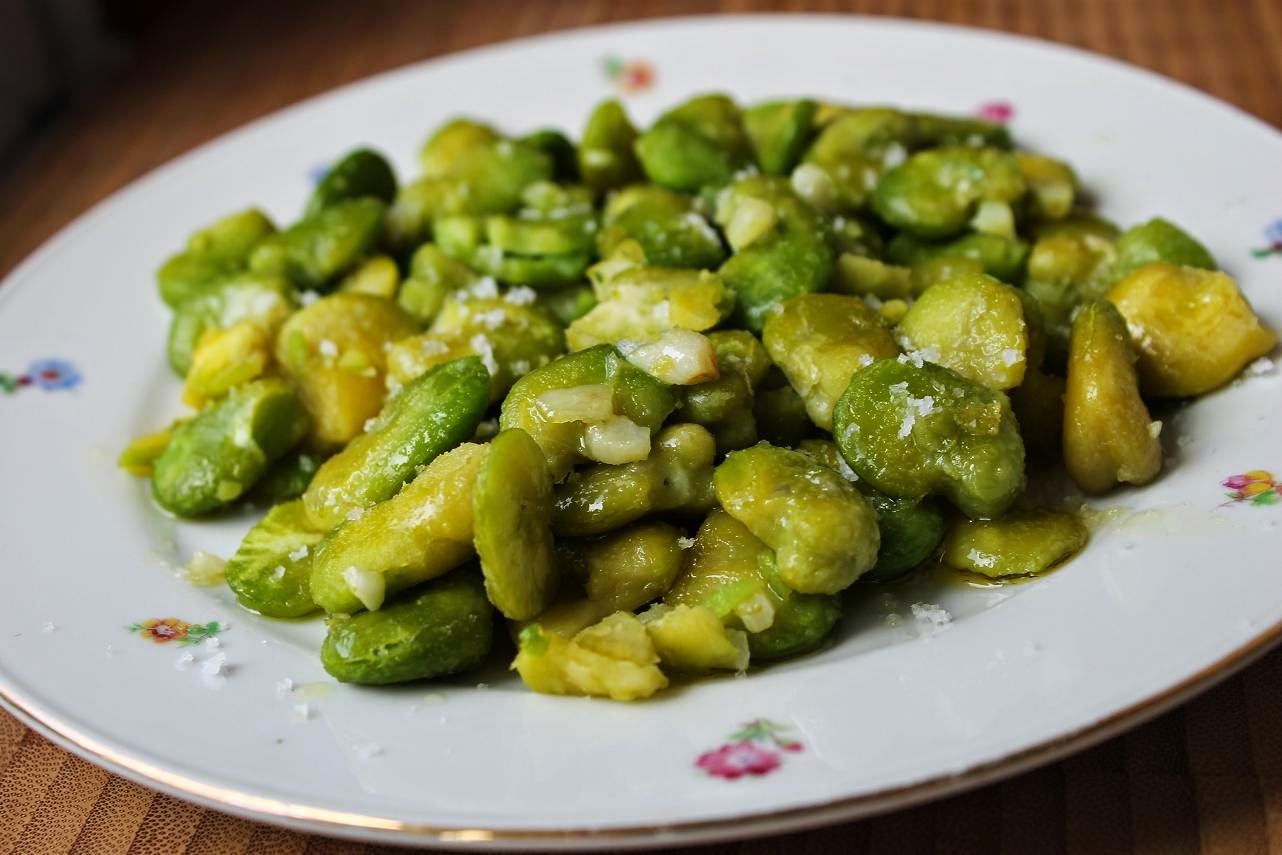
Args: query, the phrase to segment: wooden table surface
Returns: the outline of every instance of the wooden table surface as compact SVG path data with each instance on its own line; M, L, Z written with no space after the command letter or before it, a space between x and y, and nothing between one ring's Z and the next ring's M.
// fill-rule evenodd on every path
M447 52L551 30L611 21L694 13L781 10L839 11L935 19L1038 36L1111 54L1193 85L1282 127L1282 2L1278 0L886 0L768 3L728 0L691 3L630 0L459 2L260 1L252 4L195 4L170 14L142 38L135 59L88 103L53 127L0 190L0 276L90 205L181 152L261 115L356 78ZM1282 653L1281 649L1179 709L1079 756L993 786L911 810L807 833L699 849L709 855L787 853L1009 852L1014 853L1282 853ZM378 851L370 847L287 832L202 809L122 780L64 752L0 712L0 853L350 853Z

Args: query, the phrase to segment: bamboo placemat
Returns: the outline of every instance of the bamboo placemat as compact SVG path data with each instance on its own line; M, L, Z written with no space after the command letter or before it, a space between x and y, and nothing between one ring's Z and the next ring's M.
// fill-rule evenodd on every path
M196 145L276 108L368 74L454 50L565 27L676 14L775 10L849 12L928 18L1038 36L1117 56L1200 88L1282 127L1282 3L1277 0L908 0L759 3L734 0L683 2L581 0L577 2L371 2L301 1L245 4L193 4L171 14L142 40L135 63L53 128L0 190L0 276L87 207L148 170ZM1056 764L989 787L915 809L807 833L698 849L711 855L939 852L1078 853L1282 853L1282 649L1189 703L1124 736ZM0 853L254 853L365 853L382 849L282 831L202 809L117 778L68 754L0 712Z

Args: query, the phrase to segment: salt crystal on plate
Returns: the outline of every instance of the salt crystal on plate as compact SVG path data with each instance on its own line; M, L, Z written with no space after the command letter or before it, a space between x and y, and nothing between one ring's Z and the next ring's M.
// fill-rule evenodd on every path
M292 693L294 686L294 681L290 678L286 677L279 680L275 683L275 692L277 697L283 699L287 697Z
M50 634L54 632L59 628L51 621L46 621L41 628L41 633Z
M919 602L911 605L911 612L918 623L935 631L941 631L952 623L952 616L947 610L936 604Z

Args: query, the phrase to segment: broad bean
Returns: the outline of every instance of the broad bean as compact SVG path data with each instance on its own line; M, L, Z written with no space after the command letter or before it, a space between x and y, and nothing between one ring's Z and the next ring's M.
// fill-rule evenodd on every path
M446 676L466 671L482 663L492 646L493 611L484 595L479 574L461 570L412 591L380 610L332 620L321 650L321 662L327 672L341 682L380 685Z
M1002 515L1024 488L1024 446L1006 396L965 378L944 367L927 362L920 366L895 360L882 360L856 374L834 410L834 437L844 458L861 479L887 496L917 500L931 494L942 494L972 519Z
M721 506L774 550L779 574L784 583L799 593L834 594L844 589L875 564L880 539L874 510L843 476L799 452L760 444L748 449L732 452L714 472L714 489Z
M359 435L320 467L303 497L310 521L320 530L333 529L351 513L357 514L393 496L420 468L473 435L488 403L488 375L479 358L469 356L429 370L405 386L385 404L366 432Z
M832 409L856 372L879 359L895 356L900 352L887 325L859 298L837 294L804 294L786 301L767 317L763 331L763 343L772 360L785 374L790 384L805 401L807 412L814 423L825 430L832 430Z
M151 494L163 508L181 516L199 516L225 508L251 488L267 469L302 439L308 428L308 414L291 386L281 379L264 379L240 386L190 420L175 427L166 448L154 462Z

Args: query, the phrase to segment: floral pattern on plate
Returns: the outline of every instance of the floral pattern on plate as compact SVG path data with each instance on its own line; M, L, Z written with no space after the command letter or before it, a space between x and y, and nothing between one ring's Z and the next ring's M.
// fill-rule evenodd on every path
M797 753L804 750L804 745L799 741L788 736L789 727L766 719L755 719L746 723L728 737L727 741L715 749L701 753L694 765L711 776L734 780L746 775L758 777L768 774L781 766L786 753Z
M48 391L64 390L76 387L82 380L82 375L73 363L60 359L39 359L30 363L25 372L18 374L0 372L0 394L14 394L22 389L39 388Z
M1282 503L1282 482L1276 480L1271 472L1264 470L1252 470L1247 472L1230 476L1222 481L1221 485L1231 491L1226 494L1229 500L1226 504L1246 503L1253 506L1268 506Z
M605 57L603 65L606 78L625 94L636 94L651 88L654 84L656 77L655 69L651 64L643 60L625 60L614 54Z
M988 121L1000 124L1005 124L1012 120L1015 112L1012 104L1002 100L993 100L981 104L975 111L975 117Z
M1260 259L1276 255L1282 256L1282 219L1278 219L1269 224L1264 231L1266 245L1262 247L1252 248L1251 253L1255 258Z
M178 646L192 646L214 637L226 630L226 626L217 621L193 624L173 617L151 618L129 625L126 629L158 644L176 642Z

